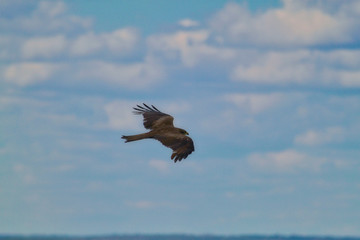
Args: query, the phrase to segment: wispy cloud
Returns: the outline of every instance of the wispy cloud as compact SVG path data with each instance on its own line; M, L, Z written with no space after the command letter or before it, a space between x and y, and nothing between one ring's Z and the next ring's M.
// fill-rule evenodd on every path
M328 143L339 143L343 141L344 139L345 134L345 130L341 127L330 127L323 130L318 131L314 130L309 130L295 137L295 138L294 142L297 144L301 144L308 145L312 146L325 144Z
M321 157L316 157L310 156L304 153L299 152L295 150L290 149L279 152L257 153L251 154L247 159L250 165L256 168L264 171L287 172L298 172L304 170L316 171L320 170L322 166L326 163L326 159Z
M269 110L274 107L281 105L289 96L281 93L259 94L253 93L249 93L241 94L243 93L239 93L237 94L229 94L225 96L225 100L226 100L234 104L239 107L248 111L252 114L256 114L265 111Z
M62 64L55 64L44 62L24 62L20 63L15 63L8 66L3 70L3 79L11 84L14 84L22 87L34 84L51 79L57 71L58 72L62 67Z
M139 130L143 128L142 125L142 119L137 116L132 112L132 108L138 104L140 103L132 101L124 100L117 100L112 102L108 103L104 106L104 109L107 115L108 119L108 127L118 130Z
M199 22L196 21L191 19L185 18L187 19L183 19L178 22L178 23L180 26L188 28L189 27L196 27L200 25Z
M18 3L14 2L14 5L10 4L5 4L4 12L9 8L9 12L13 15L10 17L5 16L1 18L0 25L0 29L5 32L12 33L26 33L32 35L37 33L42 34L47 34L61 31L70 32L75 32L80 30L89 29L92 25L92 20L88 18L84 18L68 14L66 4L61 1L37 1L29 3L34 10L28 14L24 14L23 9L15 7ZM18 17L13 18L15 14Z
M325 44L347 43L356 41L358 38L352 33L355 28L348 20L352 18L357 18L359 14L354 11L359 3L351 1L331 13L320 7L322 5L315 6L308 2L304 4L300 4L296 1L283 1L284 8L270 9L262 13L252 14L244 7L235 3L229 3L220 11L215 16L210 23L211 27L221 41L247 46L251 45L262 46L288 47L293 46L309 46L321 44ZM344 15L343 12L348 12L350 15Z
M169 167L171 163L170 161L157 160L153 159L154 160L150 160L149 165L151 168L155 169L160 172L163 173L169 173L170 168Z
M70 54L76 56L83 56L90 55L101 52L103 55L105 51L106 52L111 55L117 57L126 55L130 53L134 48L137 44L139 37L136 29L130 28L126 28L122 29L118 29L112 32L108 33L104 33L96 34L93 32L88 32L82 35L78 36L73 40L73 44L70 48Z
M162 57L166 60L179 61L186 67L193 67L200 64L203 61L211 61L215 62L223 60L227 60L231 59L235 56L233 51L225 48L219 49L215 46L207 44L210 32L204 28L200 30L178 31L174 33L166 34L162 34L150 36L147 40L149 50L152 56L156 56L156 58Z
M29 59L33 58L40 57L48 58L56 56L63 53L65 50L67 43L66 38L62 35L54 35L56 36L42 37L38 37L32 38L25 40L21 50L24 58Z
M13 166L13 170L22 180L25 184L35 184L37 181L37 179L32 170L30 167L23 165L25 164L18 163Z
M291 84L321 86L333 86L356 87L358 82L355 79L358 73L354 63L359 61L359 56L351 56L354 52L350 50L340 51L330 51L326 52L315 50L295 50L293 51L265 52L256 56L255 60L251 62L242 62L237 65L231 74L231 78L235 81L259 84L264 84L287 85ZM353 62L346 60L345 54L353 58ZM339 68L333 68L334 65L342 66Z

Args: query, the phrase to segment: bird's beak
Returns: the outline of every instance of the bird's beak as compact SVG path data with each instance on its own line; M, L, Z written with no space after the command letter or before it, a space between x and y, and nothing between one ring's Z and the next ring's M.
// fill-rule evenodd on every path
M186 135L189 135L188 131L187 133L186 131Z

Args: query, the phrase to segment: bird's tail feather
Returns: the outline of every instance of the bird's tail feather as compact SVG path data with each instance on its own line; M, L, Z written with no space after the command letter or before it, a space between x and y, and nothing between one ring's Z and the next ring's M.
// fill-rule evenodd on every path
M140 140L148 138L152 138L151 137L149 133L145 133L141 134L134 135L124 136L123 134L122 139L125 139L125 142L128 142Z

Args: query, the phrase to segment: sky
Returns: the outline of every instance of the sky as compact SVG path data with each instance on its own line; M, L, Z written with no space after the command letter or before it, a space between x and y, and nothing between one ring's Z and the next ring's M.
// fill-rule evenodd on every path
M360 236L360 31L360 1L321 0L246 1L204 0L192 1L138 0L134 1L54 0L50 1L0 0L0 234L70 234L83 235L148 233L225 234L285 234L347 236ZM124 144L120 136L145 132L141 116L132 115L132 107L143 103L151 104L175 118L175 126L186 129L195 143L195 151L185 160L175 163L170 159L171 151L152 139Z

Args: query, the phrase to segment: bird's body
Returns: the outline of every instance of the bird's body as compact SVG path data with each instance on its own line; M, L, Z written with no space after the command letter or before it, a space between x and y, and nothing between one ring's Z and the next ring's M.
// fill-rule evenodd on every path
M150 107L145 104L144 103L144 107L137 105L137 108L134 108L134 113L143 115L144 119L143 123L145 128L150 130L149 132L135 135L127 136L123 136L121 137L127 141L124 142L128 142L135 141L145 139L155 139L161 142L165 146L170 148L174 151L170 158L175 160L173 162L180 161L185 158L194 151L194 146L193 142L191 138L187 136L188 134L185 130L180 128L174 127L173 122L174 118L171 116L160 111L154 106Z

